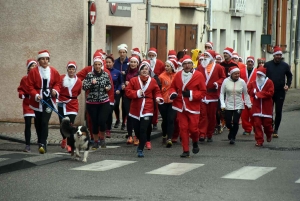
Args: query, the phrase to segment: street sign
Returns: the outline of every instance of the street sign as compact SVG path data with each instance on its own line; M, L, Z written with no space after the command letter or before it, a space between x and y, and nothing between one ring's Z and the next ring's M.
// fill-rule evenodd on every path
M145 0L107 0L108 3L144 3Z
M96 6L95 2L91 2L90 9L90 21L93 26L96 20Z

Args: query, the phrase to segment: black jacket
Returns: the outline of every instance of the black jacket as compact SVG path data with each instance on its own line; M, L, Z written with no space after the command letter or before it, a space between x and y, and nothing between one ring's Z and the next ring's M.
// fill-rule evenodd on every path
M278 62L280 63L275 63L274 60L272 60L270 61L265 63L264 66L267 69L266 76L273 81L275 91L278 90L283 90L283 89L286 84L289 88L291 86L292 78L292 74L290 70L290 66L286 63L283 61Z
M224 61L219 64L224 67L224 71L227 78L229 76L228 71L229 73L229 68L234 66L237 67L239 66L234 62L231 60L228 62Z

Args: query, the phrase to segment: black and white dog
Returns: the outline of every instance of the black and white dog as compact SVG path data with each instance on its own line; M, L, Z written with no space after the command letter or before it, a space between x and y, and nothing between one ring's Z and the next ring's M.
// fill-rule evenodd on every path
M62 119L62 122L60 128L62 133L65 137L70 138L70 142L72 142L75 144L69 145L73 148L72 152L72 156L74 155L74 159L79 160L80 156L81 157L79 152L80 150L84 150L83 162L87 162L88 152L90 147L89 146L90 137L89 134L88 130L86 126L81 126L75 127L70 124L70 120L69 117L66 117ZM75 147L75 153L77 154L74 154L74 149Z

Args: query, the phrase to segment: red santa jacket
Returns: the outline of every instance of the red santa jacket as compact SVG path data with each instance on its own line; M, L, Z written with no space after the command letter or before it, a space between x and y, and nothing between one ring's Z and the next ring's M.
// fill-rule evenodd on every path
M77 97L80 95L82 86L82 81L76 76L74 77L75 81L73 85L68 87L65 87L64 84L64 78L67 76L65 75L61 75L61 84L59 102L62 103L66 103L64 104L63 105L63 109L64 115L68 115L73 114L78 115L79 105Z
M177 72L173 81L171 85L170 92L170 97L173 93L179 95L173 101L172 108L177 111L181 112L184 110L194 114L200 114L200 102L204 97L206 93L205 79L203 75L199 71L193 70L193 74L191 78L185 83L183 83L183 78L182 72L184 71ZM190 90L190 97L183 97L182 95L182 91L187 91L185 90Z
M164 62L160 61L162 60L156 59L156 62L154 68L151 67L151 69L154 73L154 74L158 76L164 72L165 70L165 66Z
M140 76L136 77L133 77L129 82L125 89L125 93L128 98L132 99L129 114L132 117L139 120L141 116L142 117L149 116L153 116L155 99L160 99L161 103L159 104L163 104L163 99L159 88L155 79L149 76L148 81L147 79L145 86L143 83L140 78ZM139 91L140 90L144 91L144 96L140 96Z
M226 78L224 70L224 68L220 65L214 62L210 72L208 75L207 70L206 68L205 68L200 64L197 69L200 73L201 72L205 79L206 89L206 94L204 100L208 102L218 102L219 97L220 93L220 89L224 79Z
M111 89L108 92L109 99L110 103L110 105L114 105L114 87L112 78L109 70L106 69L106 67L104 67L103 70L108 73L110 80L111 85ZM84 68L77 73L76 74L78 78L82 81L86 78L86 75L90 72L94 71L94 70L93 66L88 66ZM88 93L87 91L86 94L86 98L88 94Z
M245 81L247 85L252 82L256 80L256 75L257 69L255 68L254 67L250 75L248 75L248 71L247 68L242 68L244 69L240 69L240 78L244 80Z
M39 71L40 68L43 68L39 66L39 67L34 68L30 71L28 75L27 82L28 89L30 96L30 108L31 108L36 111L43 112L42 103L36 99L39 94L42 98L43 96L42 90L43 88L43 83L41 75ZM55 109L57 109L56 106L56 100L59 96L60 88L60 75L57 70L53 67L49 65L50 71L50 82L48 79L47 85L46 87L51 91L52 89L56 91L57 93L57 97L51 97L51 101Z
M261 88L261 89L257 86L257 82L256 81L252 82L248 85L248 92L253 101L252 102L252 110L253 116L272 118L273 110L273 102L272 97L274 93L274 87L273 82L269 79L267 77L264 83Z
M20 86L17 89L19 94L19 98L22 99L23 99L22 108L23 106L23 113L24 117L29 116L35 116L34 112L29 106L30 99L29 98L29 94L27 86L27 75L23 77L20 82Z

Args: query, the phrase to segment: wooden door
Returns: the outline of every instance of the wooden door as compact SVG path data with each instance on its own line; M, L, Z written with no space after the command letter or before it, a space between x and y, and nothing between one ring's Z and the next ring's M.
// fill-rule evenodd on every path
M157 49L157 54L159 55L156 57L164 62L166 60L167 56L167 33L168 27L167 29L167 24L151 24L150 35L150 47L153 47Z
M176 52L181 51L183 51L184 49L188 49L187 54L191 55L191 50L197 48L197 25L184 25L176 24L175 27L175 48Z

